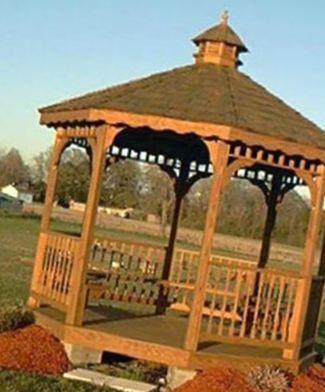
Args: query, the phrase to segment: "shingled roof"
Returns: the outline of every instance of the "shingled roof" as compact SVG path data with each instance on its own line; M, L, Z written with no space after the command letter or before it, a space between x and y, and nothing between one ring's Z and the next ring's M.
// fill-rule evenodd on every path
M40 113L46 113L87 109L107 109L139 114L147 114L189 121L234 126L264 135L268 135L304 144L325 148L325 132L243 73L231 68L218 66L211 64L196 64L153 75L146 78L92 93L41 109Z
M193 39L193 41L197 46L202 42L208 41L215 42L224 42L237 47L239 51L244 52L248 52L247 48L241 39L228 24L228 19L229 17L227 12L225 12L222 17L221 23L205 31Z
M201 58L196 64L175 69L82 96L40 109L42 114L93 109L111 110L134 114L159 116L165 118L220 125L231 126L262 135L267 135L306 145L311 145L325 149L325 133L321 129L250 78L236 69L239 59L239 54L247 48L228 25L228 13L224 13L220 24L202 34L193 41L199 43L203 40L202 46L208 44L215 40L221 40L227 47L242 47L234 53L236 57L229 67L212 63L211 54ZM223 55L228 56L227 50Z

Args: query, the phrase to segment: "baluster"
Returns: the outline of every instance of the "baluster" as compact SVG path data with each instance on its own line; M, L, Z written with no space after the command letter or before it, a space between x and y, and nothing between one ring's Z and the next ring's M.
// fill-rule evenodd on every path
M54 269L58 251L57 247L58 237L56 236L50 236L50 240L49 242L52 249L50 262L49 263L49 267L47 276L48 276L47 280L47 284L44 291L44 295L50 297L51 295L53 279L53 271Z
M258 274L259 274L259 285L258 290L257 297L254 314L252 327L250 335L251 338L255 338L256 334L257 324L261 299L264 286L264 282L266 273L265 271L261 272L261 271L256 274L256 279Z
M287 304L285 312L285 315L282 327L282 341L287 341L288 337L290 321L291 321L293 306L294 293L295 293L297 285L297 280L293 278L288 278L289 282L290 282L288 290L288 295Z
M277 336L276 337L277 332L279 329L280 311L284 293L285 283L286 282L285 277L281 276L279 279L280 283L280 287L279 289L278 296L275 313L273 322L274 322L271 338L273 340L275 340Z
M63 294L62 299L63 302L67 305L68 305L68 294L69 296L71 290L70 287L71 277L73 265L74 265L75 257L76 252L78 243L76 241L72 241L70 255L68 260L66 274L64 283L62 289Z
M185 255L184 252L180 251L179 254L180 257L178 265L178 274L177 272L176 282L179 283L182 281L183 270L184 266L184 259Z
M268 327L267 322L268 324L268 318L270 311L272 299L273 290L275 283L275 279L276 279L274 274L272 274L271 277L267 276L267 277L269 281L267 284L265 281L265 287L267 294L267 296L265 308L265 312L262 323L261 336L262 339L265 339L268 331Z
M231 269L227 268L226 281L225 285L225 289L222 295L223 295L221 310L220 315L220 322L218 328L218 334L221 335L223 334L224 324L224 318L226 310L226 308L228 300L229 288L231 273Z
M109 248L109 245L108 240L105 240L101 242L100 262L100 264L104 266L105 269L105 257ZM109 264L108 268L110 269L111 267L111 260L108 260Z
M50 246L50 242L51 240L49 236L47 236L46 240L47 242L45 246L44 258L42 272L40 278L40 286L39 286L42 293L43 293L48 281L48 276L49 264L51 259L52 247Z
M56 297L57 286L59 277L59 269L62 262L62 258L64 257L62 248L64 247L64 243L65 239L64 237L60 236L57 241L57 245L56 247L57 249L52 276L52 280L50 296L54 301Z
M210 312L207 327L207 333L211 334L212 332L213 322L215 314L216 305L217 305L218 287L220 276L220 270L219 268L215 268L215 275L214 273L215 281L215 287L213 287L212 296L212 300L210 306ZM210 269L212 266L211 264Z
M55 293L55 299L57 302L61 302L62 287L64 282L63 283L64 277L64 273L66 266L69 249L71 245L71 239L66 237L62 244L62 258L57 272L58 276Z
M234 335L234 331L235 325L237 318L237 311L240 299L240 293L242 282L242 271L238 269L236 272L236 281L235 294L234 305L231 314L231 324L229 330L229 336L233 336Z
M246 274L246 283L245 298L244 313L243 311L242 322L240 332L240 337L245 337L247 328L247 318L250 305L251 294L253 291L253 285L255 281L256 276L255 272L251 271L247 271Z

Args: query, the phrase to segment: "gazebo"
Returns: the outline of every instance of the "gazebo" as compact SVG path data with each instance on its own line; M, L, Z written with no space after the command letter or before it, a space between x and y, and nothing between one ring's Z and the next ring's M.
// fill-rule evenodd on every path
M107 351L187 369L205 368L228 362L277 363L297 371L313 361L324 278L324 265L316 262L325 190L325 134L320 128L238 70L241 54L249 50L228 23L228 15L224 14L220 24L202 33L193 40L197 48L194 64L178 68L72 99L41 109L41 123L54 129L56 134L29 300L29 305L34 308L39 323L49 328L65 343L103 352ZM175 205L169 240L167 247L148 243L97 237L94 232L102 175L106 167L121 159L129 159L157 165L172 178L175 191ZM212 252L213 240L221 194L231 179L238 177L248 180L263 191L267 212L260 256L257 263L221 256ZM91 160L91 176L88 196L80 237L50 230L50 219L62 153L72 144L86 149ZM271 237L275 225L278 206L286 194L297 186L308 186L311 197L311 210L302 263L298 271L268 267ZM200 252L178 248L175 241L183 198L194 183L206 177L211 177L211 191ZM105 314L96 310L96 300L104 299L111 305ZM140 307L147 310L142 315L132 310ZM127 305L127 311L118 311L118 304Z

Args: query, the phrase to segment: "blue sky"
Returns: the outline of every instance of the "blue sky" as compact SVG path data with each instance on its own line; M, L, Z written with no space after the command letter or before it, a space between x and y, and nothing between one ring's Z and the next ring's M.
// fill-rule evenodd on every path
M243 57L244 65L241 69L325 129L325 30L324 26L325 2L320 0L274 0L270 1L238 0L92 0L0 0L0 147L18 147L28 160L33 154L48 147L53 139L53 133L38 125L38 108L56 101L171 68L192 63L193 46L190 39L203 30L217 23L221 12L227 8L231 15L230 23L242 38L251 51Z

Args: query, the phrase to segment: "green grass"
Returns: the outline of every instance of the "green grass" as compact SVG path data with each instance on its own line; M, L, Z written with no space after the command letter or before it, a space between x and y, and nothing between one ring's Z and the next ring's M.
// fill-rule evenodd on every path
M81 382L71 381L56 377L49 377L9 371L0 371L0 388L1 392L113 392L113 389L106 387L94 387L93 385Z

